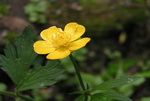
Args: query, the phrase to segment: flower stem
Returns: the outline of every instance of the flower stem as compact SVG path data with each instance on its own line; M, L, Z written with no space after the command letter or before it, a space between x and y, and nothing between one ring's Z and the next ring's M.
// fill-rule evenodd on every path
M86 89L85 85L84 84L83 80L79 71L79 67L75 59L72 55L72 54L69 56L73 64L78 78L83 91L87 90ZM85 101L88 101L88 97L85 93Z
M79 67L75 59L71 54L70 57L70 58L73 64L76 71L76 73L78 77L80 84L82 88L82 90L86 90L85 87L85 86L82 79L81 75L78 68Z

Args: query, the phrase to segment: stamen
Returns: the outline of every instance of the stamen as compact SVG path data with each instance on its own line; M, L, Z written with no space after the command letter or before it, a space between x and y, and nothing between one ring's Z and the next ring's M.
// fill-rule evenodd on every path
M58 32L60 33L53 34L53 39L52 37L53 42L52 40L54 47L58 48L61 47L67 47L69 45L70 39L70 35L67 34L63 32Z

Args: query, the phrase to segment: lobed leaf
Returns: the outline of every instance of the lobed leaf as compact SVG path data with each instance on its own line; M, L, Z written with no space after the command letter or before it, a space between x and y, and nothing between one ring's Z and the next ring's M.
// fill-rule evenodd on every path
M34 52L33 48L33 44L36 38L36 35L32 28L29 26L27 26L24 30L22 34L16 38L15 42L17 54L17 57L22 59L27 65L28 63L28 67L30 67L31 64L36 57L38 55Z
M96 86L92 89L92 91L99 90L106 90L113 89L113 88L121 86L132 83L133 82L139 78L140 77L123 77L119 79L115 79L104 82Z
M8 43L5 48L4 51L6 57L10 59L16 59L17 58L17 54L16 49L11 43Z
M84 101L84 95L81 95L74 100L76 101Z
M91 96L91 101L108 101L107 97L101 94L95 94ZM109 101L110 101L110 100L109 99Z
M3 67L1 67L3 71L4 71L8 74L12 81L16 84L23 78L25 77L28 70L26 69L27 65L20 59L17 58L15 59L8 58L2 55L0 57L0 65Z
M91 96L91 101L132 101L132 100L124 96L114 92L108 92L110 93L106 92L108 93L101 93L95 94Z
M24 31L23 34L22 34L16 38L15 43L14 45L10 43L7 44L4 50L5 55L1 55L0 58L0 63L2 70L4 70L9 76L13 82L17 85L20 80L25 77L27 73L29 70L31 64L36 57L37 55L33 50L33 45L34 41L32 41L36 39L35 34L31 27L29 26L27 26Z
M60 62L58 61L50 61L52 62L48 62L45 66L37 66L29 73L28 74L23 80L21 80L18 86L18 91L22 91L35 88L41 88L52 85L52 84L56 83L56 78L64 71L60 69L58 69L59 65Z
M17 91L22 91L35 88L41 88L52 85L52 84L56 83L56 78L64 71L58 68L60 63L59 61L55 61L47 62L48 63L44 66L37 65L31 69L31 66L37 55L34 51L33 48L33 44L36 38L36 35L33 30L30 26L27 26L24 31L21 35L17 37L14 44L8 43L5 48L4 51L5 55L0 55L0 66L2 70L6 72L17 87Z
M133 101L131 99L120 94L114 93L110 93L106 95L106 97L113 100L122 101Z

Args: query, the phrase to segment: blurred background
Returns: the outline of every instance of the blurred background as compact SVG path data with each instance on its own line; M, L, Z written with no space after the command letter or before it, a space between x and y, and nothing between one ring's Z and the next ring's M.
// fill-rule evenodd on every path
M150 39L150 0L0 0L0 53L3 54L3 50L5 46L9 41L12 42L23 30L25 26L32 25L38 36L42 30L54 25L63 29L65 25L70 22L76 22L86 27L86 32L83 36L91 37L92 40L88 43L86 47L76 51L73 53L79 63L83 78L88 85L91 87L100 83L107 80L117 78L124 76L128 76L135 75L142 77L132 84L115 89L119 93L129 97L135 101L150 101L150 46L149 47ZM53 86L45 89L40 89L30 90L22 93L33 96L35 101L72 101L79 95L74 95L69 93L79 90L78 80L74 79L76 76L69 59L65 58L66 59L62 59L61 67L65 69L65 73L58 78L59 82ZM14 91L14 85L7 75L0 69L0 90ZM6 96L0 96L0 101L13 101L13 98Z

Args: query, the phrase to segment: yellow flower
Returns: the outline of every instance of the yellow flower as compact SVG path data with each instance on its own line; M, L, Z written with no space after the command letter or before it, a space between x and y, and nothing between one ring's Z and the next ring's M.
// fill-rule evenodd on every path
M43 40L35 42L33 46L34 46L34 51L39 54L48 54L46 58L49 59L59 59L64 58L70 55L71 52L75 50L79 49L85 46L90 40L90 38L79 38L84 34L85 30L85 27L76 23L72 22L74 23L69 23L65 26L64 31L60 28L58 28L55 26L53 26L49 28L42 31L40 35Z

